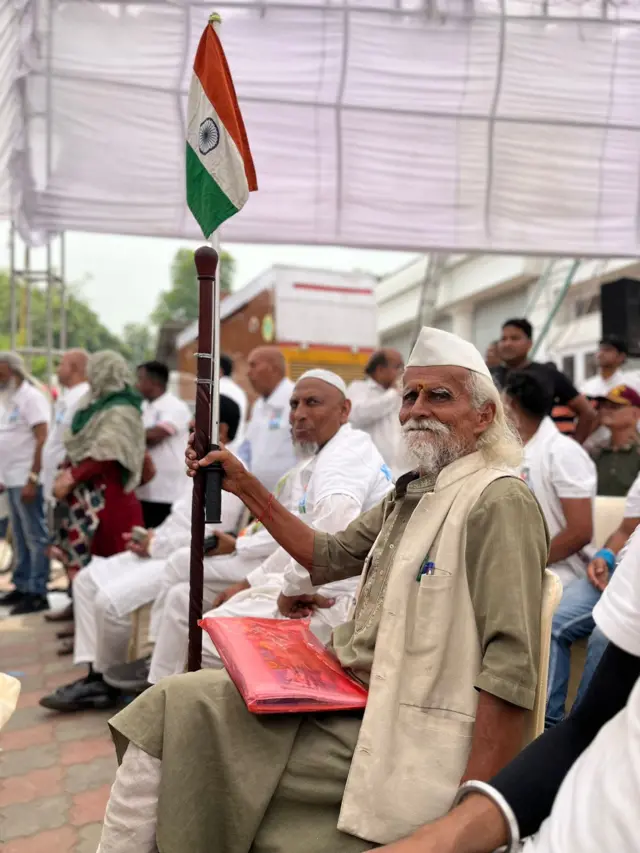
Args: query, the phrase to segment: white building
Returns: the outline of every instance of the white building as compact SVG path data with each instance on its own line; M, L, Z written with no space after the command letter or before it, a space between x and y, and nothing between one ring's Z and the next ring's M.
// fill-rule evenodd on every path
M594 355L601 335L600 284L623 277L640 278L640 261L631 259L599 260L548 259L518 256L494 256L450 255L443 258L423 256L377 282L378 330L381 345L395 347L407 357L421 319L472 341L483 353L491 341L499 338L502 323L512 316L526 316L534 326L535 339L549 322L549 328L535 356L536 360L552 360L571 377L578 386L595 371Z

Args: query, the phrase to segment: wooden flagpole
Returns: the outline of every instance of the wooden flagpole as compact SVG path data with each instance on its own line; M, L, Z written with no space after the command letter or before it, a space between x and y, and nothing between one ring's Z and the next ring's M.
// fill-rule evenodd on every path
M218 254L211 246L203 246L195 251L195 261L199 290L197 377L194 447L199 459L203 457L217 441L218 436L212 436L213 407L218 407L217 390L214 384L214 336L219 337L219 316L214 309L217 301L215 297ZM202 645L202 631L198 624L203 615L203 570L205 521L219 521L222 470L213 469L200 469L194 479L192 502L190 572L188 670L197 671L201 668ZM213 517L217 508L218 519Z

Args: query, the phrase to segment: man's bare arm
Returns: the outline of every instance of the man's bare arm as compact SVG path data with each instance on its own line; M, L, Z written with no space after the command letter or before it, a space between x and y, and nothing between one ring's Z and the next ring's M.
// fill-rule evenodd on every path
M618 555L640 522L640 518L624 518L617 529L613 532L607 540L604 547L609 548L614 554Z
M35 425L32 429L35 440L35 444L34 455L31 468L31 472L36 473L40 473L42 465L42 451L47 438L48 430L48 425L45 423Z
M560 501L566 522L565 527L551 540L548 564L552 565L578 552L590 543L593 535L592 504L590 498L562 498Z
M160 424L159 426L151 427L147 429L145 435L147 447L153 447L161 443L171 437L172 433Z
M487 781L518 754L523 744L526 715L525 710L485 691L480 691L470 755L462 781L473 780Z
M471 794L456 809L438 820L419 829L412 835L400 841L380 848L379 853L491 853L509 841L507 825L498 807L488 798L482 795Z
M313 529L287 510L254 476L250 474L238 459L227 451L215 451L208 454L198 462L194 449L188 448L186 456L189 476L194 476L200 468L219 462L224 469L223 488L239 497L250 511L265 527L279 544L302 566L310 571L313 565L314 540L315 536Z
M575 431L575 440L582 444L596 428L597 422L597 414L588 400L584 395L581 394L569 401L568 406L574 411L578 418Z

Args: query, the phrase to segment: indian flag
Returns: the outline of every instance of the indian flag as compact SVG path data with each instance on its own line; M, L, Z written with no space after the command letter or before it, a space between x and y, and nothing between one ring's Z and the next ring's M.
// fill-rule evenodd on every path
M214 23L219 23L220 17L214 14L210 18L200 40L194 63L194 74L189 92L186 164L187 203L207 239L222 223L241 209L247 201L249 192L257 190L256 176L246 133L231 76L221 43L214 28Z

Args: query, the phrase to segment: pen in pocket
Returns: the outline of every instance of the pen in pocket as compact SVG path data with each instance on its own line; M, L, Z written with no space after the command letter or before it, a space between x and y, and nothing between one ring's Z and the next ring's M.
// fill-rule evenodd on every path
M433 575L435 572L435 563L427 560L422 565L417 575L416 580L419 583L421 578L424 575Z

